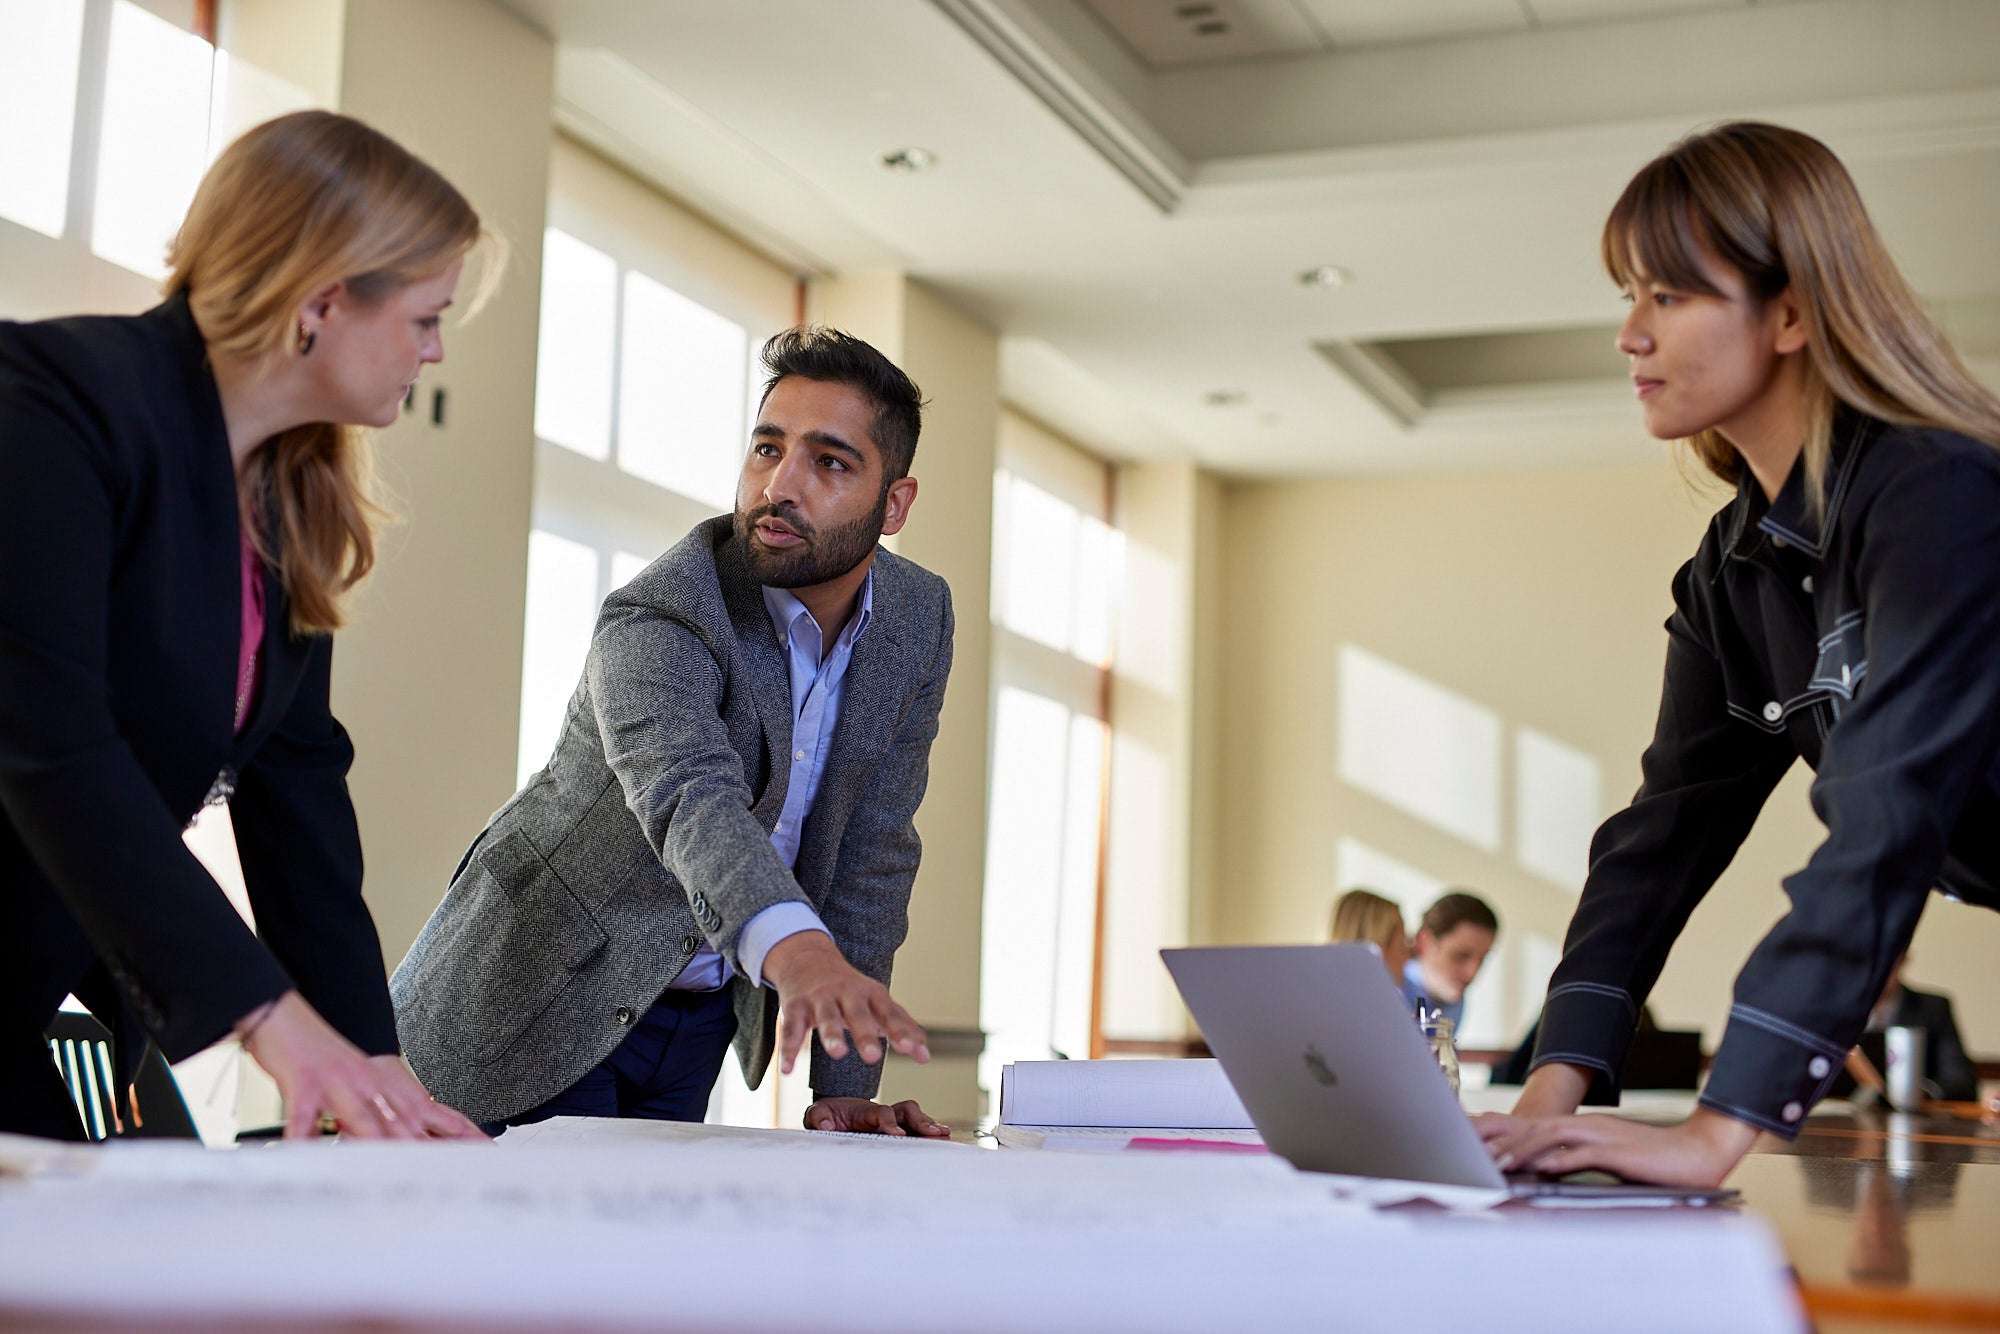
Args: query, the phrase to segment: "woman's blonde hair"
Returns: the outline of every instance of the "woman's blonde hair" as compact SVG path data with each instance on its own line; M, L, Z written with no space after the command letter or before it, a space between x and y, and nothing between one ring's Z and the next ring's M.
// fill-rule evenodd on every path
M1789 289L1806 325L1807 436L1804 447L1809 499L1816 512L1822 508L1836 401L1876 418L1901 424L1948 429L2000 447L2000 399L1971 376L1887 252L1844 165L1823 143L1794 129L1754 122L1732 122L1689 136L1635 175L1612 209L1602 235L1602 262L1621 288L1644 280L1683 290L1722 296L1702 268L1705 254L1741 273L1751 299L1763 305ZM1733 486L1744 471L1741 456L1717 430L1707 429L1688 440L1694 454L1710 472Z
M303 111L264 122L233 142L206 173L170 250L166 294L183 293L211 350L254 361L298 352L297 311L314 294L339 281L363 305L378 301L410 282L438 276L485 239L498 248L469 203L442 175L382 134L351 118L324 111ZM341 598L373 568L376 527L387 515L375 499L371 450L364 430L339 423L314 423L288 430L256 447L238 470L241 512L261 556L277 566L289 601L292 633L328 632L343 624ZM500 268L496 254L485 264L476 306Z
M1335 943L1361 942L1375 944L1386 952L1393 943L1405 941L1407 934L1400 908L1390 900L1364 889L1355 889L1343 894L1335 903L1330 925L1330 940Z

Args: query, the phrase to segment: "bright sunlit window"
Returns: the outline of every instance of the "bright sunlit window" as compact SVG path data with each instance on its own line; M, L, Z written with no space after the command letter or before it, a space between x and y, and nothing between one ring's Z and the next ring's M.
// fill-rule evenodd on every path
M543 253L542 296L538 344L535 434L542 439L598 460L610 457L618 266L611 256L556 228L546 230Z
M211 162L236 138L255 125L285 114L311 107L312 97L303 89L221 49L214 52L213 79L209 117L207 162Z
M0 110L0 217L52 237L61 237L66 226L84 6L83 0L0 0Z
M624 275L623 333L620 351L618 463L626 471L720 511L730 509L747 436L744 416L748 337L744 328L637 271Z
M1000 561L996 563L996 604L1002 624L1024 637L1092 663L1108 663L1112 647L1112 612L1124 554L1123 536L1100 519L1024 479L1003 473L996 477L996 533L1006 534Z
M523 663L517 785L522 785L548 761L561 735L567 704L581 676L599 605L599 556L592 547L537 529L530 534Z
M1414 926L1427 906L1444 891L1445 882L1354 838L1341 836L1335 844L1335 884L1339 892L1355 889L1366 889L1396 902L1403 910L1406 923Z
M1009 686L999 691L994 727L994 750L982 939L981 1014L989 1036L981 1059L983 1084L997 1089L1000 1068L1009 1061L1089 1056L1097 886L1096 874L1104 727L1097 719L1078 715L1051 699Z
M979 1064L982 1088L996 1096L1002 1066L1011 1061L1091 1056L1119 1018L1110 1008L1118 989L1099 974L1101 920L1109 921L1101 848L1106 822L1115 820L1108 775L1117 774L1117 792L1145 799L1151 789L1145 748L1112 736L1105 720L1125 547L1122 534L1104 520L1109 494L1106 464L1023 419L1004 415L1000 467L995 474L991 618L994 624L992 744L981 956L980 1024L988 1036ZM1144 848L1133 848L1128 871L1148 879ZM1144 943L1118 939L1127 954L1144 953ZM1102 953L1109 974L1112 925Z
M611 588L622 588L646 568L653 558L623 551L613 553L612 562Z
M163 277L167 247L180 223L207 163L213 49L207 42L125 0L116 0L111 13L109 58L91 235L92 251L99 256L147 277Z

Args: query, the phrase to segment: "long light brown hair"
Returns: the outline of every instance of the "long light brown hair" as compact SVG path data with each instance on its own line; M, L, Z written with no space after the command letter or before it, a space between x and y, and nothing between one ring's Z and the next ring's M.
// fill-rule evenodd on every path
M1947 429L2000 447L2000 399L1974 379L1893 262L1843 164L1822 142L1795 130L1758 122L1730 122L1690 136L1647 165L1628 185L1609 215L1602 236L1602 260L1621 288L1643 281L1716 296L1724 295L1704 273L1703 256L1713 256L1742 275L1749 296L1761 306L1788 290L1802 313L1807 332L1804 360L1808 423L1804 451L1809 498L1816 512L1822 509L1836 402L1898 424ZM1687 442L1707 470L1733 486L1743 473L1743 458L1718 431L1707 428Z
M1391 944L1405 940L1406 931L1400 908L1390 900L1365 889L1353 889L1344 894L1336 901L1330 924L1330 939L1336 943L1358 942L1375 944L1387 953Z
M498 248L467 201L442 175L385 136L354 119L325 111L303 111L258 125L229 146L206 173L171 248L166 293L183 292L211 350L250 360L298 355L297 311L314 294L339 281L363 305L380 300L404 285L440 274L484 240ZM259 554L278 568L288 600L292 633L329 632L343 624L342 597L368 574L375 561L375 530L388 515L376 499L369 435L359 427L312 422L258 444L239 468L239 505ZM486 286L498 272L497 254L482 267Z

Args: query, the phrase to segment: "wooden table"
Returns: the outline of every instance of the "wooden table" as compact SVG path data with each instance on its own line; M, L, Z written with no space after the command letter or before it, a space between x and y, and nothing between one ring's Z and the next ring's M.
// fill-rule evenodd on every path
M1748 1208L1772 1221L1793 1263L1807 1308L1824 1334L1984 1328L2000 1330L2000 1128L1971 1118L1834 1110L1812 1116L1795 1143L1764 1136L1730 1181L1744 1192Z

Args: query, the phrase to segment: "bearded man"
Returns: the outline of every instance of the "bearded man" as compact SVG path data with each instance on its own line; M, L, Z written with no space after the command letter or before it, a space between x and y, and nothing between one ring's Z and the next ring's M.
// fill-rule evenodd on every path
M495 1131L561 1114L700 1120L731 1042L753 1088L776 1052L787 1073L812 1036L810 1129L947 1134L913 1102L874 1103L886 1049L926 1061L925 1032L887 990L921 850L914 824L952 657L953 615L945 581L877 545L904 526L919 485L909 474L921 423L922 396L907 376L864 341L810 326L776 335L761 352L768 379L738 486L735 514L706 521L605 602L555 753L479 834L391 984L404 1053L433 1095Z

